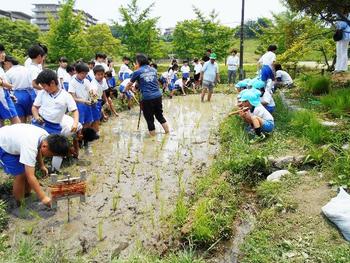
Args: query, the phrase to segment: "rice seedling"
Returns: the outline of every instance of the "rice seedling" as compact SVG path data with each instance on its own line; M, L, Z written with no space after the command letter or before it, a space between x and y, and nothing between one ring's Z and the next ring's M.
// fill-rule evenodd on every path
M120 194L118 193L114 195L112 199L112 210L115 211L116 211L117 208L120 200Z
M160 184L161 182L159 169L156 173L156 176L154 186L154 190L156 198L157 199L159 199L160 189Z
M142 198L141 197L141 193L140 192L136 192L135 195L134 195L137 202L141 202Z
M104 237L103 239L103 220L101 219L98 224L97 230L98 238L99 241L103 241Z
M131 154L132 140L130 136L127 146L128 155L127 153L128 158L130 158Z
M178 186L181 190L183 184L183 180L184 170L180 170L177 175L178 182Z
M116 170L116 174L117 182L120 183L121 174L122 174L121 168L119 165Z
M160 150L163 150L165 144L167 139L167 136L163 136L162 140L161 141L161 145Z

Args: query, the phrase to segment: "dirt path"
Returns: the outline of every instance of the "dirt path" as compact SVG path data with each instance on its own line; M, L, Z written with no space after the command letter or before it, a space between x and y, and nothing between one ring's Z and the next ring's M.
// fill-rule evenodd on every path
M187 191L191 189L191 185L196 175L206 172L217 150L219 145L215 134L221 121L234 104L234 97L230 95L225 95L215 94L212 103L199 103L199 96L176 97L171 100L164 100L165 115L171 127L171 132L169 136L159 133L154 139L148 138L146 124L142 118L140 130L137 132L138 109L136 108L129 112L122 113L120 117L103 125L101 139L92 145L92 154L83 154L82 158L86 163L91 164L83 167L75 165L65 169L76 176L81 168L88 169L88 194L86 203L80 204L77 199L71 200L71 222L67 223L67 201L58 202L58 210L55 214L33 205L28 209L32 219L23 219L13 216L11 220L9 235L19 237L24 233L30 234L48 244L62 242L67 249L67 253L85 253L99 262L108 261L113 253L120 253L125 256L139 246L161 246L160 228L174 207L175 201L180 189ZM19 210L12 213L19 214Z

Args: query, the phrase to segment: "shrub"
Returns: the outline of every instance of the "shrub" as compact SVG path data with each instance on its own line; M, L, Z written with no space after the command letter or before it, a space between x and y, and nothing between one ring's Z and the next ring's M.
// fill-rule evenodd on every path
M311 77L306 79L305 83L304 83L306 90L314 95L319 95L328 94L330 91L330 80L328 77L322 76L313 76Z
M338 90L333 90L330 94L323 97L321 97L320 101L323 106L334 116L336 117L340 117L344 115L349 115L350 111L350 90L348 89L342 89Z

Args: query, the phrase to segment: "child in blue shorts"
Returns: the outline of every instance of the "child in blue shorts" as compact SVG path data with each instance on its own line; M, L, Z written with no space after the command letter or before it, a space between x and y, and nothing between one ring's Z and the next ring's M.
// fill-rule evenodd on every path
M274 65L276 61L276 56L275 52L277 51L277 46L275 45L270 45L268 48L267 52L260 58L259 62L262 67L261 68L261 80L266 82L269 79L275 80L274 73Z
M126 87L129 83L130 82L130 78L126 79L120 84L119 89L120 93L127 98L128 104L128 108L130 111L132 104L132 99L134 99L136 100L134 93L130 90L126 91Z
M249 90L243 91L241 95L239 100L241 103L242 110L239 113L242 119L254 129L256 137L252 142L263 140L265 137L264 133L269 133L273 131L274 127L274 120L273 116L269 113L261 103L259 93L258 93L253 89Z
M90 82L86 79L87 73L88 75L89 70L88 66L82 62L75 65L76 75L72 79L69 84L69 88L68 92L72 95L77 105L79 113L79 121L84 127L91 127L91 123L93 122L91 97L90 94L92 93L96 94L92 89Z
M170 92L171 90L170 97L171 98L172 98L177 90L181 90L183 95L185 96L186 94L184 89L186 81L187 81L187 78L181 78L183 79L179 79L175 81L174 85L169 88Z
M36 126L40 127L44 129L50 134L61 134L62 128L60 124L64 115L67 111L72 113L74 121L72 128L73 132L77 130L79 118L79 114L78 112L76 103L73 98L65 89L59 88L59 84L58 79L56 73L51 70L47 69L41 72L36 79L36 82L42 86L43 90L39 91L35 100L32 107L33 119L32 124Z

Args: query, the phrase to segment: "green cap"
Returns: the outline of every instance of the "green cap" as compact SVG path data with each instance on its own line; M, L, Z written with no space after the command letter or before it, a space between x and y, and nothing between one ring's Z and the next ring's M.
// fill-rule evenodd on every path
M217 58L216 54L214 53L212 53L209 58L212 59L216 60Z

